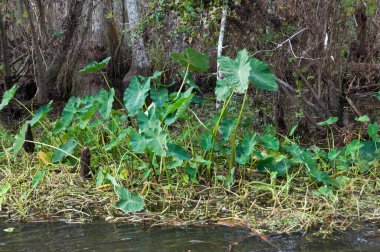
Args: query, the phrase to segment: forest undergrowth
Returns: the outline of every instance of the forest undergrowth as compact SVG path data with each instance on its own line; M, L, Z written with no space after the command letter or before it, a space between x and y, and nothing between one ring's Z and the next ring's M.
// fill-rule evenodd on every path
M70 98L63 109L60 117L54 120L48 115L55 103L49 103L33 111L16 99L17 85L5 93L0 104L0 110L10 106L23 106L29 115L15 134L5 127L0 128L0 210L2 217L12 221L62 221L80 222L102 220L113 222L124 221L152 226L161 225L214 224L244 227L261 234L303 232L313 229L325 234L354 227L359 221L378 221L380 214L380 161L380 140L378 123L365 116L355 118L359 130L351 140L344 145L336 143L335 116L318 124L325 128L326 143L306 146L302 143L297 123L286 132L279 133L270 123L261 126L253 113L249 90L256 88L272 91L277 91L276 79L266 64L250 56L247 50L240 51L235 60L225 56L218 59L223 77L216 82L215 95L221 107L215 109L215 98L200 98L199 90L190 73L205 72L209 67L209 58L188 47L183 53L175 53L171 57L181 65L178 75L183 79L178 91L169 93L170 85L159 82L162 72L156 72L150 77L136 76L132 78L121 102L105 78L108 88L92 96ZM99 62L93 62L81 70L82 74L102 71L110 59ZM113 109L113 103L118 103L123 109Z

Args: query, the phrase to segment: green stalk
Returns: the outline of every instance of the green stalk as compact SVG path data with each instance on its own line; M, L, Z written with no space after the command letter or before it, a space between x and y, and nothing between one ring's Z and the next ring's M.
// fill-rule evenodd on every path
M244 95L243 103L242 104L237 120L235 127L234 132L231 138L231 154L229 162L229 173L233 167L235 162L236 144L236 138L239 124L241 120L243 112L247 98L247 90Z
M186 70L185 75L183 79L182 83L179 90L178 89L177 95L175 99L177 99L179 96L183 88L186 81L189 70L190 63L189 65L188 63Z
M210 153L209 161L210 161L207 167L207 174L210 178L211 174L211 166L213 155L215 143L216 137L217 131L218 133L219 126L227 108L234 94L235 90L232 90L231 94L228 99L223 105L222 110L219 117L217 122L213 130L212 135L212 145Z

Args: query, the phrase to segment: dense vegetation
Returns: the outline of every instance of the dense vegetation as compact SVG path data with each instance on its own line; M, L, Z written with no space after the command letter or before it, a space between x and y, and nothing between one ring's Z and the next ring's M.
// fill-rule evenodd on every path
M261 0L257 1L146 1L129 0L79 1L5 1L0 4L1 66L0 103L0 212L13 220L54 219L72 219L87 220L99 215L108 219L152 220L156 223L219 222L234 221L233 225L273 232L290 232L318 226L329 229L344 228L356 220L372 220L379 216L379 161L380 157L379 116L380 86L379 63L380 47L379 10L377 1L309 1L305 2Z

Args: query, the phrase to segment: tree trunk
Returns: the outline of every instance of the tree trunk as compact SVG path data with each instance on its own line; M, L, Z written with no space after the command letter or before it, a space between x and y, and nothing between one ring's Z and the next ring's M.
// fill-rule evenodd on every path
M24 1L24 5L28 14L29 23L31 27L33 48L35 52L37 72L37 91L35 95L35 99L37 103L42 104L48 102L52 98L52 94L59 74L64 63L72 41L74 34L79 22L78 21L83 9L83 5L85 1L72 0L68 2L69 10L63 29L65 32L63 39L59 46L56 47L53 59L48 64L47 70L43 63L43 59L38 37L37 30L35 23L35 19L32 14L30 4L28 1Z
M10 66L9 61L10 57L9 56L8 45L8 41L7 37L6 30L5 22L3 22L3 16L4 15L0 14L0 37L1 51L1 55L3 59L4 73L4 86L5 91L9 90L12 86L12 78Z
M125 0L125 3L127 11L130 33L131 33L132 55L132 62L130 71L126 75L123 80L123 85L125 88L129 84L130 78L134 75L145 75L148 73L149 63L146 52L142 35L137 31L138 26L139 22L139 15L138 11L137 0Z

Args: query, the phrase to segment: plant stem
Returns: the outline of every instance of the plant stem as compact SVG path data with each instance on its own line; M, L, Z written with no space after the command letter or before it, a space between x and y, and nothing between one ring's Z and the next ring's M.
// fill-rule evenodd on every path
M215 143L216 137L217 131L218 133L219 126L227 108L234 94L235 90L232 90L231 94L228 99L223 105L220 115L216 124L213 130L212 135L212 146L210 152L209 163L207 166L207 171L209 178L211 175L211 167L213 155Z
M189 70L190 63L189 65L188 63L186 70L185 75L183 79L182 83L179 90L178 89L177 95L175 99L177 99L179 96L183 88L186 81Z
M237 137L239 123L240 123L243 112L247 98L247 90L244 95L243 103L242 104L237 120L235 127L234 132L231 138L231 153L229 163L229 172L230 172L234 165L235 161L236 143L236 135Z

